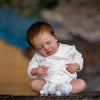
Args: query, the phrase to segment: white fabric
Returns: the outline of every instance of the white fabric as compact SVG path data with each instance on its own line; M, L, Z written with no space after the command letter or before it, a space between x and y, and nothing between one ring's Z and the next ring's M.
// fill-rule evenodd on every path
M48 95L48 89L50 85L48 82L47 85L46 83L41 91L40 89L40 94L43 95Z
M48 82L52 82L56 84L59 84L66 81L68 79L76 78L77 77L77 73L72 74L67 71L66 69L67 65L65 64L72 63L76 63L80 65L80 70L78 71L82 70L83 66L83 59L81 53L80 53L76 50L75 46L65 45L67 44L62 44L60 43L59 47L56 53L50 56L46 57L41 56L40 54L36 52L29 64L28 71L28 73L29 77L34 78L36 78L36 76L34 76L31 74L31 70L34 68L36 68L42 65L48 66L49 68L46 76L42 77L39 78L45 79Z
M72 85L69 83L62 83L59 88L59 91L61 91L62 95L67 95L65 96L69 95L70 92L71 94L72 89Z

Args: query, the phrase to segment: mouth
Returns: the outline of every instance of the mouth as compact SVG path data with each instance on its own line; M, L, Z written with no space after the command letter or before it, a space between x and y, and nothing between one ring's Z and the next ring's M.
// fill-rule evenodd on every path
M52 52L53 51L48 51L47 54L51 54Z

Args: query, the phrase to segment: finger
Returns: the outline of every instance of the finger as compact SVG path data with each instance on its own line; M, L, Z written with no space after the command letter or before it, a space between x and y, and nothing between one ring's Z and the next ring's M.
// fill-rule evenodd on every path
M69 66L73 64L69 63L67 64L65 64Z
M44 74L42 74L42 76L47 76Z
M48 69L48 67L46 67L43 69L47 71Z
M46 72L48 71L48 67L47 69L41 69Z
M69 66L65 69L69 70L73 69Z
M65 68L69 71L70 69L70 67Z
M46 67L43 65L39 67L44 68Z
M46 72L46 69L43 69L42 72Z
M43 70L44 69L48 69L48 66L41 66Z
M47 73L45 72L41 73L44 75L47 75Z
M47 70L45 69L41 72L47 73Z
M42 72L43 75L47 74L45 73L47 72Z

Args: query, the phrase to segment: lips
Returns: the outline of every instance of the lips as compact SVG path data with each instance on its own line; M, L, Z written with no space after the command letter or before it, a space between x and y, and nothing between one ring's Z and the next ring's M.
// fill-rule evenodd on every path
M48 51L47 54L49 54L53 51Z

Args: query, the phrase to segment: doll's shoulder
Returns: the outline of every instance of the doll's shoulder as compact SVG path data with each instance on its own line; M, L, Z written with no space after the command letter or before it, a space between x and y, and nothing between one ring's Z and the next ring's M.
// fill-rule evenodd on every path
M65 44L60 43L60 46L61 50L65 50L63 51L67 50L71 50L75 49L75 45L71 45Z

